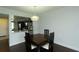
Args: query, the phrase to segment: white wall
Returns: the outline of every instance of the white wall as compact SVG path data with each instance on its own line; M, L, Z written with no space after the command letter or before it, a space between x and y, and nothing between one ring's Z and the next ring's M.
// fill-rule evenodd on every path
M0 8L0 14L8 14L9 16L9 44L10 46L26 41L24 40L25 32L14 32L13 34L12 30L11 21L14 19L14 15L27 17L33 16L31 14L20 11L16 10L9 9L1 7ZM35 28L36 28L36 21L33 26ZM37 31L35 29L34 33Z
M44 29L47 28L51 31L49 32L53 32L54 30L55 34L55 41L54 42L58 44L69 48L74 49L79 51L79 7L60 7L60 8L53 10L50 11L44 14L40 15L41 19L40 17L39 26L39 28L38 28L41 33L43 33Z
M34 21L33 24L33 33L35 34L39 33L38 29L39 31L38 27L39 29L38 25L39 27L38 21Z

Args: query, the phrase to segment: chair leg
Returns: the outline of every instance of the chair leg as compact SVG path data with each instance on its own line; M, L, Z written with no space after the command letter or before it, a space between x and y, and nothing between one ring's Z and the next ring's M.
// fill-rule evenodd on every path
M53 45L51 44L49 44L49 52L53 52Z
M25 44L26 46L26 52L31 52L31 45L29 44Z

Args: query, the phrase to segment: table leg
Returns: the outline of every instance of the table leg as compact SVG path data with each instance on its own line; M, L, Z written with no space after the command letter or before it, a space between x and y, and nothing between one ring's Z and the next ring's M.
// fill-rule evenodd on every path
M37 49L38 47L38 52L40 52L40 45L38 45L38 46Z

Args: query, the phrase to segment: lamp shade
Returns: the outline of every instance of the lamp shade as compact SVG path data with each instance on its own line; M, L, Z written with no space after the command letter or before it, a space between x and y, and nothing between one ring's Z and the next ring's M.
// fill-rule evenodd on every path
M33 21L38 21L39 20L39 16L32 16L31 19Z

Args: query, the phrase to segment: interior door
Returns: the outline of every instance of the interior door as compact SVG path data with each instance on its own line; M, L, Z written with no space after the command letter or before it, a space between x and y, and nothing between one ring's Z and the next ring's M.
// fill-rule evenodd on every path
M9 26L8 27L9 23L8 15L2 14L0 14L0 52L4 52L7 51L5 52L9 51L9 37L8 39L9 35L9 30L8 32Z

